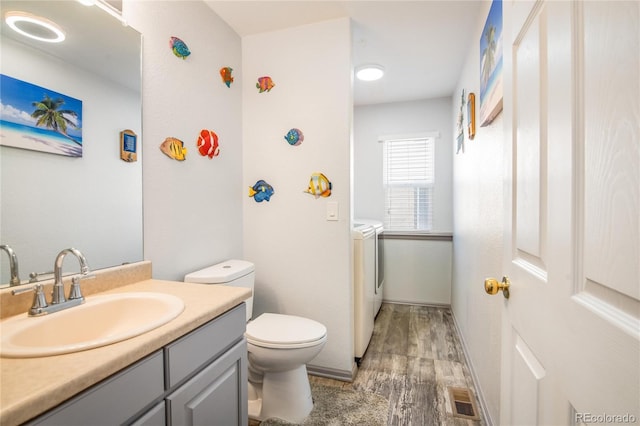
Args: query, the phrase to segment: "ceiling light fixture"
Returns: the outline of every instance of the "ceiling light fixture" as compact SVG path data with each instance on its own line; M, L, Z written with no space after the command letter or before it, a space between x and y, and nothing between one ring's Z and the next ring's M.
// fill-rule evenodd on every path
M382 66L375 64L370 64L361 66L356 69L356 78L362 81L373 81L378 80L383 77L384 73L384 69Z
M10 11L5 14L5 20L9 27L20 34L33 39L45 42L56 43L64 41L66 37L64 31L55 23L47 19L21 11Z

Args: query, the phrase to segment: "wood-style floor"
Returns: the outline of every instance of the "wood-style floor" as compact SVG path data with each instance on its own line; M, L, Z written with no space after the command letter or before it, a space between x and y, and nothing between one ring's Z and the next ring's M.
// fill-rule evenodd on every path
M388 425L420 426L437 425L457 426L484 425L481 412L476 413L481 420L471 420L454 416L450 403L449 386L468 388L476 395L475 387L465 359L449 308L393 304L384 303L377 317L371 342L362 360L355 381L349 383L310 375L310 380L318 383L361 391L377 393L389 399ZM480 407L476 399L474 408L478 411Z

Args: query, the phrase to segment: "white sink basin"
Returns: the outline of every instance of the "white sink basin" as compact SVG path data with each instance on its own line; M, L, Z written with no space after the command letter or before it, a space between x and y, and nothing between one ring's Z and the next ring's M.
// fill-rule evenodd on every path
M134 337L154 329L167 323L178 316L184 309L184 302L176 296L159 293L137 292L89 296L84 304L39 317L29 317L23 314L9 318L0 322L0 356L16 358L41 357L81 351L107 345Z

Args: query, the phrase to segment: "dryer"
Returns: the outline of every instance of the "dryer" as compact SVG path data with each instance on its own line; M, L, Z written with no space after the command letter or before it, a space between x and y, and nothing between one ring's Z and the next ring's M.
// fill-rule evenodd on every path
M353 283L354 305L354 358L359 362L367 348L373 333L375 312L375 284L376 234L374 228L368 225L355 224L352 230L353 248Z

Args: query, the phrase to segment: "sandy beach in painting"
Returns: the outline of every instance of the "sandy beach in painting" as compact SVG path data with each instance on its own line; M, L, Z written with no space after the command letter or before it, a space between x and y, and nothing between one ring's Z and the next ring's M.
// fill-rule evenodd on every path
M501 74L494 83L494 85L489 94L488 93L489 98L483 101L480 110L480 118L481 126L485 126L491 123L502 110L503 106L502 104L503 100L503 85L502 76Z
M15 128L9 127L3 121L0 125L0 145L13 147L75 157L82 157L82 146L66 140L62 136L41 134L35 130L30 132L28 127L20 128Z

